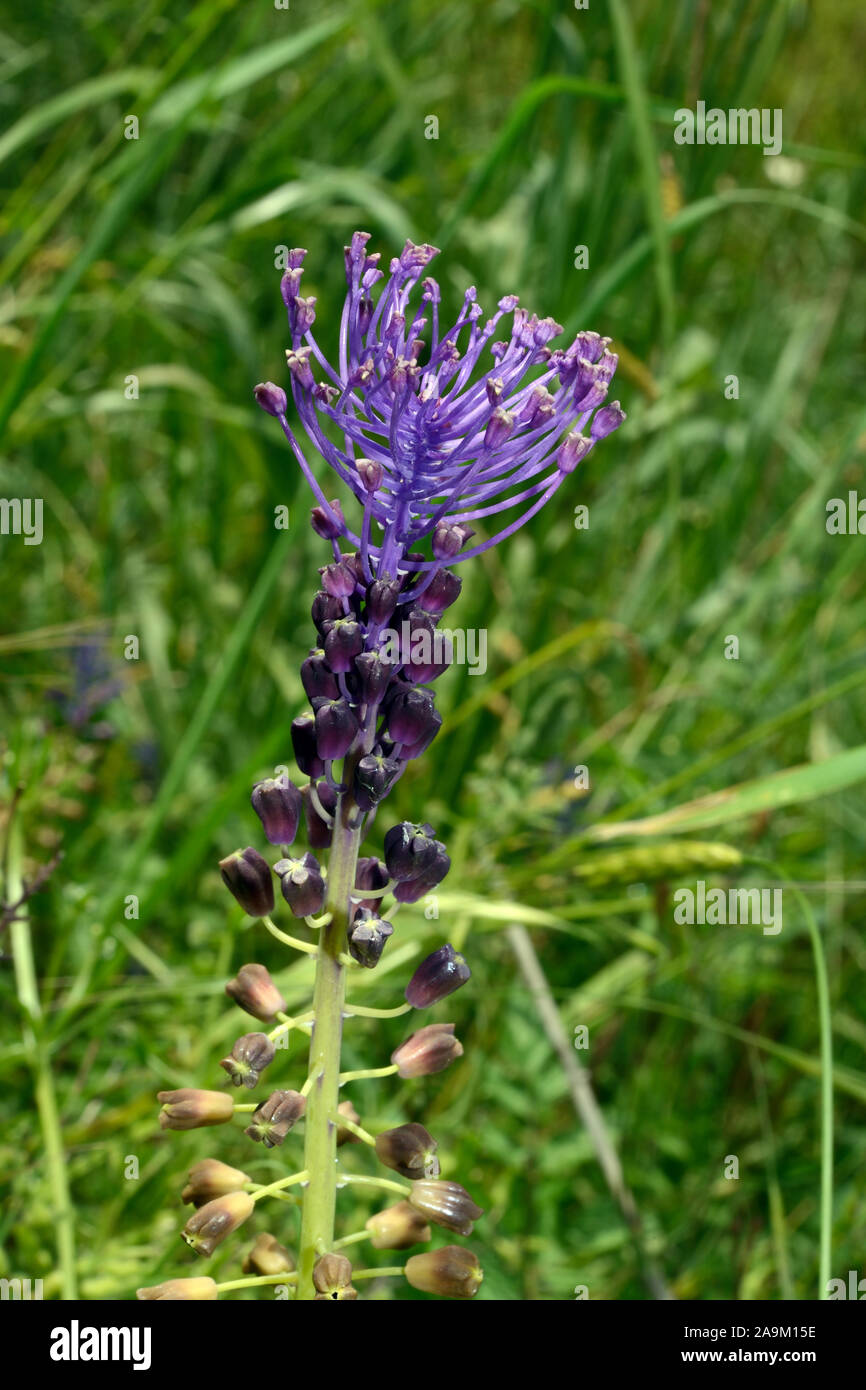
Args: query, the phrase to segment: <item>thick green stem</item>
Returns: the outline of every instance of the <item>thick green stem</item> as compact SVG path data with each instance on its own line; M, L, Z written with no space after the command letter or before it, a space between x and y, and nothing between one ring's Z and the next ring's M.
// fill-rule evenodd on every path
M305 1136L304 1166L310 1175L304 1198L298 1269L297 1300L310 1301L316 1296L311 1273L318 1256L331 1250L334 1234L337 1171L336 1148L337 1127L332 1118L339 1104L340 1060L346 967L339 959L345 948L350 894L354 886L361 831L350 824L357 811L351 798L344 796L338 801L329 863L327 907L332 919L323 927L316 962L316 977L313 1006L315 1017L310 1050Z

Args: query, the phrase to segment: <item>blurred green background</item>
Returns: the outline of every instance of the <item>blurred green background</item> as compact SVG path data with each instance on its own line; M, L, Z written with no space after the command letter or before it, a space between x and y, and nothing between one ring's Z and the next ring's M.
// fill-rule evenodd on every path
M565 1301L582 1284L592 1299L817 1297L819 1286L822 1056L811 911L827 957L833 1045L832 1275L863 1269L866 1067L864 582L863 537L827 534L825 503L864 485L863 9L852 0L653 4L358 0L174 4L55 6L31 0L0 31L2 496L44 498L43 544L2 535L2 780L7 902L61 849L65 858L2 940L2 1276L43 1277L45 1297L128 1298L137 1285L197 1269L178 1236L185 1169L211 1152L264 1178L298 1165L299 1137L269 1155L227 1131L159 1135L154 1094L161 1086L217 1085L216 1061L239 1030L221 987L244 960L267 962L295 1007L308 998L311 975L226 901L215 860L261 835L246 801L251 783L290 756L288 725L305 703L296 670L310 643L309 601L325 548L306 526L309 498L275 424L252 404L253 383L283 377L286 332L275 247L308 246L305 292L319 296L317 335L331 349L338 334L344 241L360 226L388 260L408 236L444 249L434 268L452 310L470 282L487 310L506 291L567 326L609 333L622 357L615 389L630 418L514 542L471 563L454 622L489 629L489 670L483 680L456 669L438 682L444 732L398 786L392 818L431 819L453 855L437 922L406 909L380 969L363 979L365 1003L397 1003L412 960L447 939L466 950L474 980L433 1016L456 1021L465 1059L427 1082L358 1082L349 1092L369 1128L420 1118L439 1137L445 1175L461 1179L487 1210L470 1242L488 1271L480 1298ZM768 159L757 146L676 146L672 112L698 102L783 109L784 154ZM671 894L696 884L786 887L784 929L676 925ZM563 1051L587 1068L604 1119L606 1155L618 1154L638 1215L626 1220L577 1113ZM403 1019L347 1027L348 1065L378 1065L407 1030ZM293 1245L296 1214L282 1203L254 1219ZM356 1230L372 1207L349 1191L340 1196L341 1230ZM276 1084L301 1084L305 1041L296 1037ZM227 1280L249 1241L236 1236L210 1263ZM393 1281L365 1287L374 1298L415 1296ZM288 536L272 528L277 504L292 512ZM570 1046L578 1025L589 1027L589 1051ZM368 1171L368 1155L353 1147L345 1162ZM590 794L574 786L577 766L589 768ZM574 528L576 505L589 506L589 529Z

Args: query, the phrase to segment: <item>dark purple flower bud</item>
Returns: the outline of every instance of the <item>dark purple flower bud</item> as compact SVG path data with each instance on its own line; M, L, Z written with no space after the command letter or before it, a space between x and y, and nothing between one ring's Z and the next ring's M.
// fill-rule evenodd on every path
M368 588L366 598L366 615L369 621L380 625L388 621L395 611L401 589L401 584L399 580L387 578L374 580Z
M318 862L311 853L307 852L300 858L287 858L279 860L273 869L280 878L283 897L296 917L302 918L321 912L325 897L325 884Z
M412 1287L426 1293L451 1298L471 1299L476 1295L483 1280L483 1271L475 1255L465 1248L454 1245L423 1252L408 1259L404 1269L405 1276Z
M310 700L317 698L334 699L339 697L339 687L334 675L327 663L323 648L311 650L309 657L303 662L300 669L301 679L305 692Z
M349 750L359 730L358 721L350 705L344 700L333 700L319 704L315 714L316 745L319 757L325 761L330 761L342 758Z
M388 939L393 933L393 927L391 923L379 917L369 909L362 907L358 911L348 933L348 947L350 955L361 965L368 968L373 968L378 964Z
M277 779L266 779L256 784L251 795L251 804L262 823L266 837L272 845L288 845L292 843L296 835L301 812L301 797L299 789L284 776Z
M431 543L433 554L436 559L448 561L456 556L467 541L475 534L473 529L463 524L450 524L442 520L434 530Z
M313 715L305 713L293 719L291 727L291 736L295 760L301 772L314 779L320 777L324 771L324 765L318 751L318 743L316 725Z
M430 1241L432 1233L424 1218L410 1206L408 1202L402 1201L371 1216L365 1224L367 1229L371 1234L370 1240L373 1248L399 1250Z
M387 717L389 734L395 743L415 744L426 733L430 725L435 708L434 696L428 691L414 688L404 689L398 691L389 705Z
M418 604L426 611L436 616L440 615L455 602L462 589L462 581L457 576L447 569L436 570L434 577L422 595L418 598Z
M459 1183L438 1179L423 1179L414 1183L408 1197L409 1203L427 1219L444 1228L465 1235L471 1235L473 1228L473 1223L483 1215L483 1211Z
M332 596L339 598L348 597L353 594L356 582L356 577L353 567L342 560L331 564L320 569L324 590Z
M190 1217L182 1231L182 1237L195 1253L208 1257L212 1254L217 1245L236 1230L252 1213L255 1204L251 1195L245 1192L233 1192L205 1204Z
M438 711L434 708L431 713L428 723L420 737L414 743L402 745L400 756L405 761L411 761L422 755L430 745L442 726L442 718Z
M286 354L287 365L293 377L301 388L305 390L312 390L315 383L309 360L311 350L308 346L296 349L287 349Z
M267 1149L280 1146L299 1118L303 1116L306 1106L306 1099L299 1092L291 1090L275 1090L254 1111L250 1125L246 1127L244 1133L255 1142L262 1142Z
M367 891L375 891L387 887L390 881L390 877L384 863L376 857L366 857L358 859L356 868L355 887L360 890Z
M252 963L241 966L234 979L226 984L225 991L244 1011L263 1022L272 1022L279 1012L285 1012L287 1007L286 1001L273 981L266 966L256 963Z
M308 843L311 849L327 849L331 844L333 827L320 814L312 799L310 787L305 787L302 792ZM323 779L315 784L317 797L322 807L332 817L336 809L336 791Z
M360 624L352 618L342 618L334 621L324 640L324 650L328 664L335 673L346 673L352 669L355 657L363 651L364 637Z
M365 812L372 810L389 792L401 768L401 763L378 754L370 754L363 757L356 766L354 777L354 794L358 807Z
M376 1138L375 1147L378 1158L385 1166L412 1180L439 1178L440 1164L436 1155L437 1143L422 1124L409 1123L381 1133Z
M346 524L339 499L331 499L328 511L320 505L313 508L311 514L311 524L314 531L324 539L329 540L339 538L345 532Z
M314 1286L317 1290L314 1301L335 1301L358 1300L357 1290L351 1285L352 1267L350 1262L345 1256L335 1253L329 1253L320 1257L314 1266L312 1274Z
M377 461L366 458L358 458L355 462L355 466L362 485L368 493L375 493L382 483L384 475L383 466Z
M219 863L222 879L247 914L254 917L262 917L270 914L274 907L274 892L270 869L265 859L251 846L227 856Z
M254 389L254 396L260 407L268 413L275 416L285 415L287 408L287 398L284 390L272 382L258 383Z
M402 822L390 828L384 839L384 858L390 877L398 881L412 880L433 867L437 858L437 843L432 826L426 823L419 825L408 822Z
M265 1033L249 1033L239 1038L234 1044L230 1055L220 1061L220 1065L228 1074L235 1086L243 1085L249 1089L254 1088L258 1081L263 1070L273 1061L275 1054L275 1046Z
M406 1079L435 1074L445 1069L455 1060L463 1055L463 1047L454 1035L455 1024L430 1024L415 1032L398 1047L391 1056L391 1061L397 1065L400 1078Z
M515 415L498 406L493 412L489 419L485 430L484 441L485 448L496 449L508 439L515 427Z
M471 972L463 956L455 952L449 943L429 955L415 971L405 991L406 1000L415 1008L429 1008L455 991L469 980Z
M371 704L379 704L389 685L392 677L392 668L374 652L366 652L356 657L354 665L358 678L358 694L361 702Z
M626 418L625 412L621 408L620 403L617 401L597 412L593 419L591 427L591 435L594 440L599 440L604 438L620 426Z
M416 902L434 890L450 870L450 859L442 842L434 841L435 852L432 863L416 877L398 882L394 889L395 898L400 902L408 904Z
M326 631L329 624L345 614L341 600L323 590L317 592L311 608L311 615L318 631L321 635Z
M557 455L557 464L561 472L568 474L574 471L581 460L585 457L591 446L591 440L577 431L572 431L565 438L559 448Z
M157 1098L161 1104L159 1119L160 1128L183 1131L225 1123L233 1117L234 1104L229 1093L193 1088L182 1088L177 1090L159 1091Z

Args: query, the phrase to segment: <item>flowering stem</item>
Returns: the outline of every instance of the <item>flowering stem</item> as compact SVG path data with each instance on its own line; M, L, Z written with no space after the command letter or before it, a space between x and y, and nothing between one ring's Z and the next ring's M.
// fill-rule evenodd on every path
M334 1118L338 1126L344 1128L361 1140L371 1146L375 1147L376 1140L371 1134L360 1126L337 1112Z
M402 1198L412 1191L411 1185L407 1183L399 1183L389 1179L357 1174L343 1174L341 1182L356 1185L374 1187L384 1191L391 1191L399 1193Z
M398 1070L396 1063L385 1067L372 1069L364 1069L341 1073L339 1079L341 1085L349 1081L354 1081L364 1079L380 1078L395 1074Z
M386 1009L357 1005L347 1000L344 1011L344 1017L356 1016L374 1018L388 1018L397 1017L411 1011L412 1005L406 1003L391 1009Z
M262 920L266 928L275 938L297 950L315 956L319 948L313 944L304 942L280 930L266 915Z
M299 1183L306 1182L309 1175L306 1169L268 1185L260 1187L251 1194L254 1202L258 1201L263 1197L277 1194L287 1187Z
M352 825L354 804L350 797L341 796L337 804L329 865L327 909L332 915L329 923L323 928L317 955L314 1000L315 1023L310 1048L304 1162L310 1176L304 1199L298 1271L298 1301L312 1301L316 1296L311 1274L318 1255L331 1249L333 1243L337 1172L336 1149L337 1126L331 1118L338 1109L340 1076L339 1071L345 986L345 967L340 959L346 938L350 894L354 886L361 829Z
M298 1276L292 1272L282 1272L275 1275L253 1276L217 1284L218 1293L222 1293L232 1290L263 1285L278 1285L294 1283Z
M335 1251L371 1238L371 1233L365 1229L351 1233L337 1240L333 1244L332 1249Z
M390 1267L372 1268L364 1270L353 1271L352 1276L353 1282L359 1280L371 1279L381 1277L392 1277L404 1274L405 1266L392 1266Z

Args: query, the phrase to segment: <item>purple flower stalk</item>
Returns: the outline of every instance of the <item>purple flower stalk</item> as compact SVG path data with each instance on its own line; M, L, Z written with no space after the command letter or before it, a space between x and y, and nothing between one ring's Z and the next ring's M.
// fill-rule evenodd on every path
M281 285L291 337L286 357L293 408L310 444L355 498L354 509L326 496L288 420L288 392L270 382L254 388L259 405L278 420L313 493L312 528L332 548L312 604L312 645L299 673L310 707L290 724L295 763L308 784L299 788L283 774L257 782L251 798L265 838L285 853L271 866L253 846L221 860L222 877L242 908L285 944L316 957L312 1006L285 1013L286 1003L264 965L244 964L226 990L242 1009L273 1028L241 1036L221 1065L236 1086L254 1087L293 1028L312 1025L307 1075L258 1104L243 1133L254 1143L278 1148L303 1120L305 1153L299 1171L259 1187L240 1169L207 1160L227 1190L188 1221L185 1239L204 1255L246 1218L254 1203L294 1185L303 1203L297 1273L286 1271L300 1301L356 1299L349 1259L333 1251L340 1134L371 1144L391 1178L354 1177L393 1193L393 1171L410 1179L403 1201L368 1223L376 1248L401 1248L430 1239L429 1221L466 1235L483 1213L460 1183L440 1179L435 1140L416 1122L371 1137L341 1093L343 1082L395 1073L415 1086L458 1061L464 1052L452 1022L432 1022L410 1034L391 1054L391 1066L340 1074L342 1023L355 1011L346 993L352 970L376 968L389 943L394 913L434 893L451 868L447 848L425 820L394 823L377 849L358 857L379 810L411 760L423 755L442 726L431 686L453 659L437 625L463 588L452 568L512 535L549 501L581 461L626 418L617 402L605 404L617 361L606 338L584 331L565 349L549 346L562 329L550 318L531 316L508 295L485 322L474 288L467 289L455 324L441 329L439 285L425 273L436 249L408 242L385 278L360 231L345 251L347 285L334 367L314 338L315 299L300 295L305 250L292 250ZM413 1287L451 1297L473 1297L484 1276L472 1252L452 1246L410 1259L404 1273ZM471 979L468 963L446 942L420 963L409 983L403 1008L357 1012L381 1017L438 1004ZM216 1091L161 1092L163 1128L183 1129L217 1125L253 1108ZM274 925L274 873L290 911L317 939L302 941ZM141 1292L141 1297L216 1297L221 1288L186 1279ZM294 843L303 819L308 849L285 850Z

